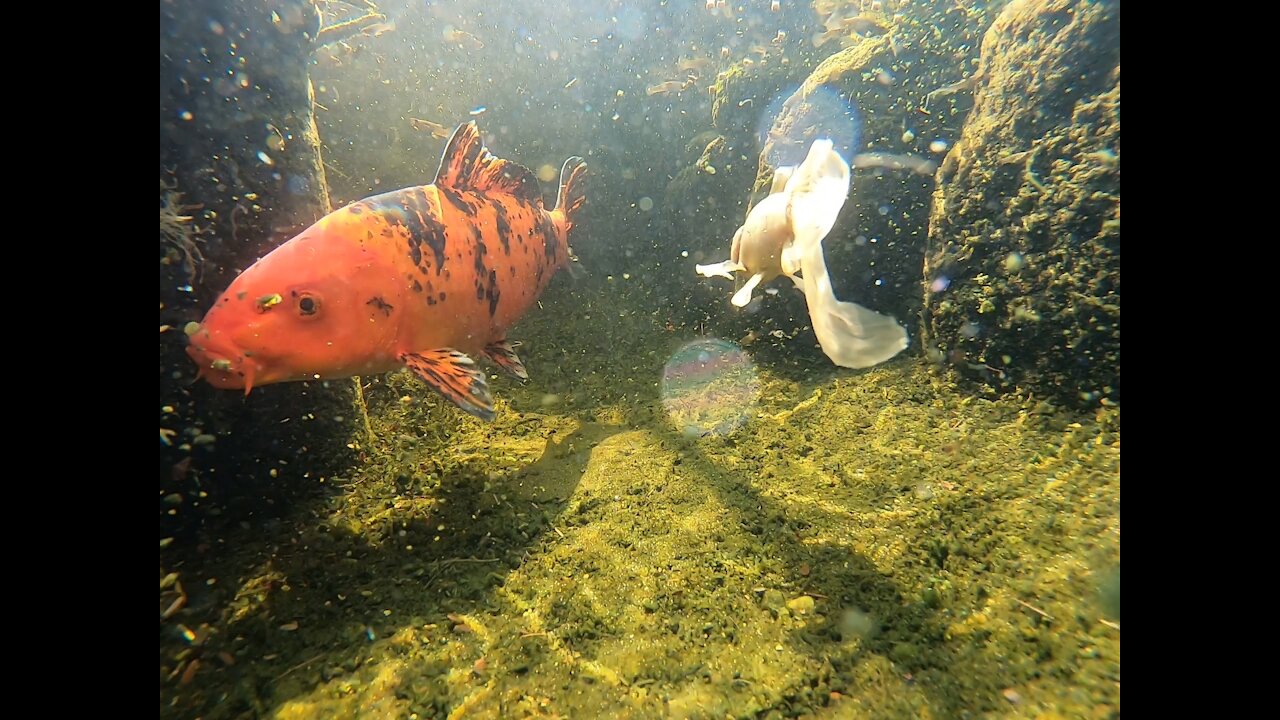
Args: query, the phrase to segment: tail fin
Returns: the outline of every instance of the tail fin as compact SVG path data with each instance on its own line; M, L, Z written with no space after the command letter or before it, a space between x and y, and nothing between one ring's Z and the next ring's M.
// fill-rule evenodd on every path
M879 364L897 355L909 345L907 331L892 317L849 302L838 300L834 295L820 242L808 245L800 260L803 276L802 285L815 334L825 354L838 366L859 369Z
M811 244L819 244L832 229L849 193L850 185L850 167L834 148L830 140L822 139L814 142L804 162L792 172L786 183L785 190L789 195L789 216L792 220L796 243L802 251L809 252Z
M799 265L803 278L799 284L804 291L815 334L826 355L837 365L850 368L866 368L892 358L908 346L909 339L905 329L893 318L835 297L823 254L822 241L832 228L844 203L850 187L850 168L828 139L814 142L806 159L786 182L794 243L789 253Z
M572 229L574 217L586 202L584 177L587 169L585 161L580 157L575 156L567 159L562 167L557 203L555 210L560 212L565 216L567 228Z

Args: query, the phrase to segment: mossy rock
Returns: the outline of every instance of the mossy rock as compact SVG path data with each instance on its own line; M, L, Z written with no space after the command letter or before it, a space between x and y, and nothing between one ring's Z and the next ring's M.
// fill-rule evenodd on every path
M925 311L923 329L930 354L993 388L1021 387L1066 404L1085 407L1119 401L1120 78L1119 69L1119 9L1114 3L1081 3L1068 0L1029 0L1008 5L984 39L975 104L959 139L943 163L933 200L925 273Z

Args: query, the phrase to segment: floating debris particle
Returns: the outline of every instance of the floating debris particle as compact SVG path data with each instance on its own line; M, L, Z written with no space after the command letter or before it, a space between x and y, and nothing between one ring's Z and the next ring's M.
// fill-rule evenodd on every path
M191 683L200 665L200 660L197 658L192 660L183 673L179 682L183 685L187 685Z
M450 129L438 123L413 117L409 117L408 120L412 129L420 131L427 131L434 137L438 139L447 139L451 134Z

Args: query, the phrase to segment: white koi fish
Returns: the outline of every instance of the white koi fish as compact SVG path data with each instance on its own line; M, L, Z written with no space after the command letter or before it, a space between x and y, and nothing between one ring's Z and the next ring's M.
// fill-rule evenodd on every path
M910 344L906 331L894 318L835 298L821 243L834 225L850 189L850 167L826 138L813 142L807 157L798 167L784 167L776 169L770 194L754 207L733 238L730 260L695 268L703 276L733 278L732 272L750 272L749 280L732 298L733 305L744 308L751 300L752 291L760 284L785 274L803 291L817 338L826 355L839 367L866 368L893 358Z

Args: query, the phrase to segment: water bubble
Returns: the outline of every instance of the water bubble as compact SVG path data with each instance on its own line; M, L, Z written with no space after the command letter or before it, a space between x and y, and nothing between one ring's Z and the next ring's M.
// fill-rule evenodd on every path
M831 139L837 152L847 160L855 154L860 138L861 120L856 108L828 86L818 86L797 108L784 110L784 104L791 95L794 88L786 88L774 98L764 110L757 127L757 134L761 147L769 146L768 162L775 167L800 164L805 158L814 139L821 138ZM783 124L778 123L784 113L790 120ZM807 129L803 136L798 133L801 128Z
M704 338L687 343L674 353L664 366L661 387L662 402L674 425L689 436L725 435L743 425L750 417L759 399L760 387L751 358L737 344L718 338Z

